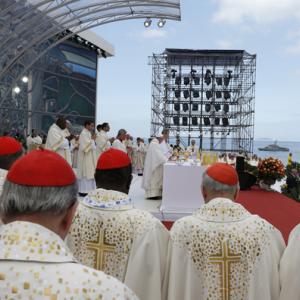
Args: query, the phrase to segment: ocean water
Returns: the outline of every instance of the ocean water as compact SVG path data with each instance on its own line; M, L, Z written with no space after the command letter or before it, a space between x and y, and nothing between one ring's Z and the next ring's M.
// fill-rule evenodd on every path
M272 140L254 140L254 149L253 153L262 158L271 157L277 158L281 160L285 165L287 164L288 156L289 153L292 153L293 159L293 161L296 161L300 163L300 142L286 141L277 141L277 145L283 147L289 148L289 152L277 152L259 151L258 148L262 148L274 143ZM204 138L203 145L205 148L209 148L209 140ZM171 144L175 144L175 139L171 137L169 143ZM182 140L185 145L187 145L187 138L183 138ZM196 144L198 145L199 141L200 140L194 139L196 140Z
M278 141L276 145L288 148L291 151L287 152L275 152L259 151L258 148L264 147L268 145L273 143L272 141L268 140L269 141L259 140L260 141L255 140L254 143L254 154L255 154L259 155L257 156L262 158L269 157L274 157L279 159L285 164L287 164L287 162L289 152L291 153L292 153L293 161L299 162L300 164L300 142L286 141Z

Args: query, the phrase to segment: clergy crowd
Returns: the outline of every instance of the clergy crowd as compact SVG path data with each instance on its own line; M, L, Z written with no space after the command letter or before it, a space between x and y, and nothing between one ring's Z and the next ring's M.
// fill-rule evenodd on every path
M196 299L227 300L300 300L300 288L298 277L300 266L300 224L292 231L287 246L284 241L281 232L261 217L252 214L236 201L239 191L239 179L236 171L229 163L213 163L205 169L199 189L201 189L205 204L193 214L176 221L169 232L157 218L146 211L136 209L132 200L128 195L134 173L143 175L142 184L147 199L160 198L162 193L163 166L175 151L168 145L169 131L164 129L160 136L153 137L147 147L142 139L138 139L136 145L124 129L120 129L115 138L108 138L109 123L99 124L95 135L93 122L87 120L79 137L74 136L67 121L60 118L50 128L43 148L34 130L26 143L33 145L25 155L20 143L10 137L0 137L0 299L103 299L190 300ZM189 152L196 153L194 142Z

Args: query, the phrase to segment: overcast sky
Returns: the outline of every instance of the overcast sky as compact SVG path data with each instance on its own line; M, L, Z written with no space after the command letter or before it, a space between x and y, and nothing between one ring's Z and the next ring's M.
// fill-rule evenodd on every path
M134 136L140 136L147 137L150 132L151 110L151 68L148 64L148 57L154 53L161 53L166 48L215 49L243 49L252 54L257 54L257 66L255 118L255 138L270 138L280 140L300 141L300 72L300 0L181 0L182 14L182 22L168 21L163 29L158 29L154 20L150 28L146 29L143 25L143 20L133 20L108 24L93 30L115 46L116 52L115 57L100 60L97 118L99 122L108 121L111 125L111 136L120 128L125 128Z

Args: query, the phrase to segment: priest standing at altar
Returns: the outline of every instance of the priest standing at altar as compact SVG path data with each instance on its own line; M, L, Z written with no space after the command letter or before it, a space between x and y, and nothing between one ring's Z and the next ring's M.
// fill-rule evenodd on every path
M167 247L169 239L169 233L161 222L146 211L134 208L132 200L127 196L132 178L132 171L131 162L127 154L122 151L111 148L99 157L95 176L98 189L92 191L80 202L77 214L71 227L70 233L67 239L67 243L77 259L82 263L111 275L122 281L138 295L141 300L161 300L161 292L165 270Z
M163 166L168 160L167 154L163 152L163 148L159 142L157 138L153 138L148 148L145 160L144 171L142 183L142 187L145 191L145 197L149 199L156 199L161 198L162 194L163 178ZM163 143L164 139L163 138L159 138Z
M162 150L164 154L167 158L168 159L172 156L173 150L168 143L169 137L169 129L163 129L162 132L162 136L160 138L160 147Z
M86 195L89 191L94 190L96 187L94 176L95 171L96 167L96 145L95 143L96 135L92 133L95 124L91 121L85 121L84 128L81 133L79 137L79 145L77 167L77 175L79 187L79 194L82 196Z
M285 247L284 241L280 232L265 220L248 212L243 206L235 202L239 189L238 175L234 168L224 163L217 163L207 168L203 175L202 190L205 204L191 216L185 217L175 222L171 230L168 257L169 266L166 275L167 290L165 289L164 298L169 300L220 299L274 300L278 300L280 292L279 269L280 259ZM284 300L291 300L287 296Z

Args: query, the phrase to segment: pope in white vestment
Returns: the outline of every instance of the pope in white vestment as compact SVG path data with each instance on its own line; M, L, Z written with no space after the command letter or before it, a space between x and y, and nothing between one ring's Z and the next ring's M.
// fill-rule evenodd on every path
M164 163L166 163L168 159L163 152L158 140L155 138L153 138L148 148L145 160L144 171L143 176L142 187L145 191L145 197L147 198L162 197L163 175L163 167Z
M235 174L233 185L238 187L238 178L235 169L225 164L214 164L223 166L214 170L214 183L210 186L211 190L205 189L204 196L205 201L209 201L191 216L185 217L175 222L171 230L168 257L168 266L166 275L167 289L164 289L164 298L172 300L190 300L194 299L201 300L278 300L280 292L279 271L279 262L285 247L284 241L280 232L265 220L256 215L252 215L241 205L225 197L212 197L213 193L228 194L232 184L228 185L230 175L227 171L230 167ZM211 182L212 178L203 177L203 184ZM223 181L219 186L219 179Z
M63 157L70 165L72 165L70 149L69 141L66 137L66 133L65 129L61 129L58 125L54 123L50 128L48 132L45 148L53 151L57 153Z
M89 193L80 204L69 234L67 239L67 243L77 259L82 263L90 267L101 270L110 275L115 277L126 284L130 288L143 300L160 300L162 285L165 269L167 247L169 238L169 234L160 221L147 212L132 208L133 204L130 198L125 194L120 192L101 189L98 189Z
M77 166L78 168L77 173L79 188L79 193L87 193L92 190L96 188L94 177L96 166L96 147L95 142L92 138L91 131L86 128L84 128L81 133L79 137L79 144L78 157Z
M299 269L300 271L300 224L294 228L290 234L288 244L286 249L282 257L280 264L280 269L281 289L280 300L299 300L300 298Z
M0 299L22 299L26 300L30 299L35 300L50 299L54 300L63 299L104 299L108 300L115 299L129 300L138 298L132 292L117 280L101 272L96 271L88 267L78 264L75 258L58 235L43 226L34 223L17 221L0 227Z

